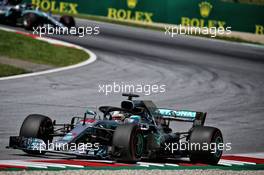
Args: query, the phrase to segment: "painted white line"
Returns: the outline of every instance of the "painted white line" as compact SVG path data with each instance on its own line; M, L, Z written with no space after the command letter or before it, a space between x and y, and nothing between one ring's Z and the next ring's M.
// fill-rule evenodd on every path
M139 166L143 165L154 166L164 167L164 164L155 163L145 162L137 162L137 164L141 165Z
M243 161L234 160L220 159L227 162L229 161L231 164L233 162L239 164L244 164L255 165L257 164L253 162L249 162Z
M41 165L49 167L52 167L65 169L67 167L59 164L38 164L36 165Z
M84 168L84 166L80 165L75 165L67 164L53 163L39 162L29 162L34 164L41 165L51 167L57 167L64 168L69 167L80 168Z
M220 160L218 163L218 165L231 166L232 166L232 164L226 163Z
M91 160L77 159L72 159L74 160L86 162L92 162L105 163L110 163L111 164L116 163L116 161L106 160Z
M264 159L264 152L258 152L254 153L247 153L237 154L233 154L233 156L241 156L244 157L242 156L246 157L257 158Z
M36 165L50 167L62 168L66 168L66 165L62 164L57 164L53 163L55 164L51 163L44 163L40 162L42 163L38 162L35 162L32 164ZM28 162L31 163L33 162Z
M38 164L34 164L30 162L16 161L8 161L6 162L1 162L0 165L5 165L18 166L22 166L36 168L42 168L47 169L47 166L40 165Z
M81 67L92 63L95 61L96 61L97 57L94 53L87 49L83 47L70 43L64 41L56 40L57 39L44 38L36 37L36 39L45 41L51 43L56 44L60 44L65 46L72 47L83 50L84 51L90 55L89 59L83 62L73 65L65 67L52 69L44 71L31 73L24 74L11 76L5 77L1 77L0 80L8 80L12 79L23 78L28 77L41 75L53 73L57 72L64 71ZM0 26L0 30L2 30L12 32L21 32L12 29L1 27Z
M236 161L230 160L220 160L221 163L224 163L234 165L244 165L244 163Z
M84 168L84 166L80 165L63 164L59 163L50 163L42 162L38 162L27 160L1 160L0 163L0 165L7 165L22 166L38 168L46 168L51 167L64 168L68 167L79 168Z
M149 167L149 165L145 164L139 164L139 166L145 167Z
M244 164L255 165L257 164L253 162L240 161L236 161Z
M180 165L177 164L165 163L166 166L171 166L178 167Z
M32 163L46 166L51 167L66 168L67 166L70 167L80 168L84 168L84 166L80 165L72 165L68 164L54 163L40 162L33 161L35 162L31 161L26 161L29 162L34 162Z
M0 30L2 30L10 32L16 32L16 30L7 28L5 27L0 27Z

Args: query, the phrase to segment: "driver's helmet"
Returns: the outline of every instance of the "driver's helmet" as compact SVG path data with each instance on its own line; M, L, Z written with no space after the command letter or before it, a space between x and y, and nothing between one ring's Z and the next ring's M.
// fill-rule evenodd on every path
M113 115L112 116L112 120L121 121L123 121L125 119L125 115L119 111L114 111Z

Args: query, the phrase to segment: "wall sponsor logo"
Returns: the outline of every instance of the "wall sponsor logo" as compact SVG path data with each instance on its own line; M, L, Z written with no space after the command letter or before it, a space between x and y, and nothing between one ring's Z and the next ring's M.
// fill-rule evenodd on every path
M132 9L135 8L138 2L138 0L127 0L127 6Z
M259 24L255 25L255 34L262 35L264 35L264 26L262 25L257 25Z
M211 11L213 7L209 2L203 1L205 2L201 2L199 5L200 9L200 15L205 18L209 16Z
M91 0L87 1L79 0L23 0L26 2L30 2L35 5L46 11L51 11L56 13L77 14L86 14L102 16L109 18L109 19L135 21L141 23L151 23L153 22L168 23L177 25L199 27L207 27L209 28L214 27L218 28L221 27L225 28L232 25L232 29L236 31L241 31L250 32L261 35L264 35L264 27L262 18L263 10L263 3L260 3L261 0L238 0L218 0L220 1L207 0L191 1L193 2L169 0L170 4L166 1L122 0L108 0L110 5L105 7L105 2L101 1ZM241 13L241 7L245 8L245 13ZM231 14L240 14L238 17Z
M226 27L226 22L224 21L212 20L208 20L196 18L181 17L181 24L184 26L202 27L209 27L207 28L215 27L219 28L220 27L226 28L225 25Z
M119 9L110 7L108 8L107 17L111 19L122 20L129 20L139 22L152 23L153 20L152 19L154 14L152 12L142 11L136 11L132 10L137 6L139 0L127 0L126 6L127 5L129 9Z
M218 20L210 19L203 19L209 17L212 11L213 7L209 2L205 1L202 2L198 4L200 15L203 18L197 18L181 17L181 24L182 26L186 26L201 27L199 28L206 27L210 28L214 27L219 28L219 27L226 28L226 23L227 22Z
M108 8L108 18L120 20L130 20L139 22L143 22L152 23L152 19L153 13L146 12L140 11L135 11L135 12L130 10L122 9Z
M76 3L62 2L61 0L60 2L52 0L32 0L32 4L36 6L45 11L51 11L57 13L63 13L74 14L78 14L78 9L77 11L78 4Z

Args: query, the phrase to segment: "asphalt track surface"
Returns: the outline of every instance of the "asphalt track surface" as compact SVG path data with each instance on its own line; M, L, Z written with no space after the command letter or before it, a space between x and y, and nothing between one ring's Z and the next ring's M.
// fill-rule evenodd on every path
M163 32L152 31L103 23L99 23L83 20L78 20L79 25L85 25L100 26L100 34L96 36L88 36L81 38L74 36L53 36L60 39L84 46L94 52L98 57L97 61L87 66L66 71L26 78L0 81L0 159L16 159L33 158L24 155L21 151L9 150L5 149L10 135L17 135L24 118L30 113L40 113L51 117L59 122L69 122L71 116L80 115L89 107L94 107L102 105L115 105L119 106L122 99L121 94L113 93L107 96L99 92L99 85L108 84L115 82L131 84L166 84L166 93L152 94L148 96L141 94L143 99L152 99L158 106L179 109L188 109L208 112L206 125L215 126L222 130L225 142L232 142L232 150L227 153L264 152L264 122L263 118L264 106L264 48L241 44L211 40L193 37L179 36L172 38L165 36ZM173 128L181 128L183 124L180 123Z

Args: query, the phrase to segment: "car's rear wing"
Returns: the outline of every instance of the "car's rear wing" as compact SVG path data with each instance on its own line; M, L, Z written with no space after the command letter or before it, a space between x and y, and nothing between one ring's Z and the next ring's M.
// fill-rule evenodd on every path
M175 110L163 108L159 108L159 114L161 118L171 120L180 121L189 122L193 122L193 125L196 126L200 125L204 125L205 120L207 113L205 112L198 112L186 110Z

